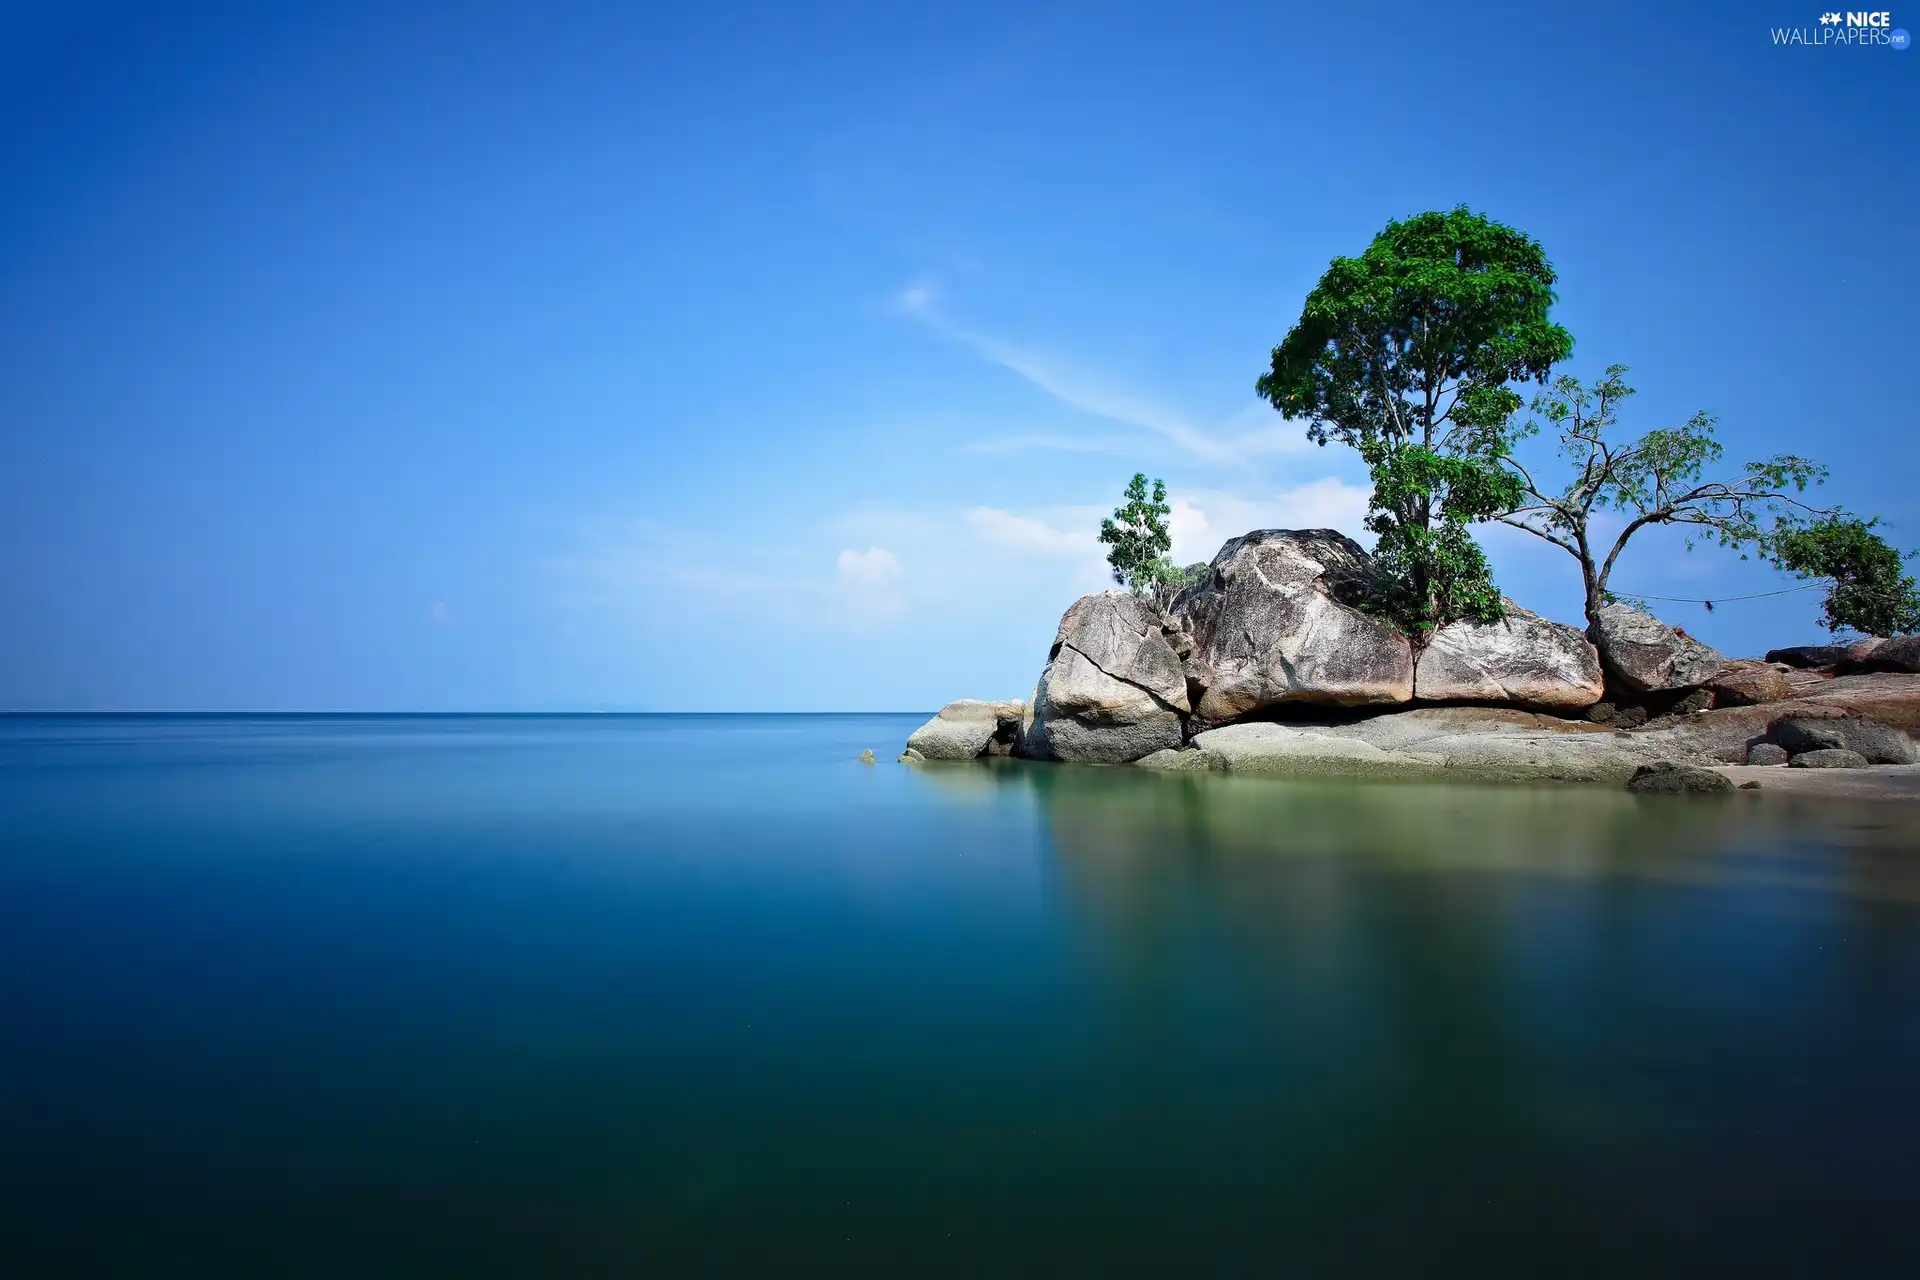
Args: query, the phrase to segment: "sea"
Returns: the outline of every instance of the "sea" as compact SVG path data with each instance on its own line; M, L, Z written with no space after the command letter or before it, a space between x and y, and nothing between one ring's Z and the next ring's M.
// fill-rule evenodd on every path
M1905 804L1812 802L1787 796L1645 797L1599 788L1312 782L1015 762L907 766L894 759L922 714L559 716L12 716L0 718L0 1273L9 1276L1229 1276L1920 1275L1920 816Z

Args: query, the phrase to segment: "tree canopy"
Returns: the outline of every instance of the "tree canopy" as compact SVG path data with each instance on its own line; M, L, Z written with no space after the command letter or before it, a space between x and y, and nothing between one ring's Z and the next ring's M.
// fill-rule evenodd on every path
M1367 526L1379 536L1379 563L1389 585L1388 611L1417 635L1457 617L1500 617L1500 594L1467 527L1519 502L1519 495L1492 453L1498 429L1524 402L1510 384L1543 378L1573 347L1569 333L1550 319L1555 275L1539 244L1521 232L1461 207L1389 223L1358 258L1334 258L1255 387L1286 418L1305 421L1309 438L1322 445L1334 439L1359 451L1375 482Z
M1156 478L1150 486L1144 473L1136 473L1124 491L1122 504L1100 526L1099 541L1111 547L1107 557L1115 581L1136 595L1146 595L1171 566L1167 558L1172 539L1166 522L1170 513L1164 482Z
M1830 632L1852 631L1882 637L1920 631L1920 592L1913 578L1903 573L1903 555L1873 531L1879 521L1836 512L1816 521L1782 528L1775 540L1772 554L1778 566L1803 577L1823 579L1828 589L1823 604L1823 623Z

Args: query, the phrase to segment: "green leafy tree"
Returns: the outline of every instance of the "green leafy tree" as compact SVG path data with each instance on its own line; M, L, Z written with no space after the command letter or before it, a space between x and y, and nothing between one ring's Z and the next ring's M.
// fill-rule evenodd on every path
M1920 631L1920 592L1913 577L1903 574L1903 555L1873 531L1879 521L1836 512L1813 522L1787 524L1776 534L1772 555L1777 566L1806 578L1824 579L1828 588L1823 605L1823 621L1830 632L1852 631L1882 637Z
M1115 581L1139 597L1153 597L1156 587L1174 571L1168 556L1172 539L1166 522L1170 514L1164 483L1156 478L1149 489L1145 473L1136 473L1124 492L1122 504L1100 526L1099 541L1111 547L1107 557Z
M1523 500L1518 481L1480 458L1461 457L1413 447L1370 458L1374 494L1365 526L1378 536L1373 558L1385 587L1382 610L1422 638L1434 627L1459 617L1491 622L1504 615L1503 602L1484 554L1466 526L1498 516ZM1434 516L1424 525L1400 518L1400 513L1421 501L1429 504Z
M1511 384L1542 378L1573 348L1569 333L1549 319L1555 275L1539 244L1525 234L1462 207L1388 223L1359 258L1335 258L1312 292L1255 389L1289 420L1305 420L1309 438L1322 445L1336 440L1360 452L1375 482L1367 525L1379 538L1378 559L1388 584L1387 610L1417 636L1456 617L1496 618L1501 614L1500 595L1467 526L1498 514L1511 483L1497 461L1498 440L1490 433L1524 404Z
M1618 408L1635 391L1624 383L1625 365L1612 365L1591 387L1563 374L1533 400L1533 416L1523 423L1491 425L1480 431L1481 451L1517 478L1525 497L1500 519L1561 549L1577 560L1582 573L1590 639L1602 644L1597 617L1610 598L1609 580L1622 552L1636 534L1651 526L1679 526L1688 530L1688 550L1702 537L1739 552L1772 558L1775 535L1761 528L1760 516L1774 514L1776 530L1787 528L1803 514L1825 515L1799 499L1809 486L1824 482L1827 469L1806 459L1785 454L1746 464L1729 479L1704 479L1707 468L1719 462L1724 452L1715 435L1716 417L1703 410L1678 427L1651 431L1633 441L1616 438ZM1517 441L1544 431L1553 434L1574 475L1563 487L1540 481L1514 454ZM1594 515L1609 511L1625 514L1625 525L1609 540L1595 534Z

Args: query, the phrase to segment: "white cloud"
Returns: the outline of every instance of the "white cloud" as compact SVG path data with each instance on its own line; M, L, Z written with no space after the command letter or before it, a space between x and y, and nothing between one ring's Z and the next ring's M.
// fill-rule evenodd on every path
M1157 433L1207 464L1240 465L1255 457L1301 453L1311 446L1298 426L1255 421L1272 415L1271 409L1260 403L1244 407L1216 429L1206 429L1146 396L1121 387L1107 376L1074 369L1053 357L956 324L941 309L935 285L924 281L909 285L894 296L897 309L990 362L1014 372L1040 390L1085 413ZM1033 448L1058 447L1057 437L1029 437L1020 443Z
M840 581L858 586L879 588L890 586L902 576L902 568L897 556L889 550L874 547L864 551L842 550L837 559L837 571Z
M849 548L841 551L836 560L836 577L831 595L839 607L841 619L858 629L901 615L907 608L907 597L901 589L903 569L900 559L890 550L875 546L862 551Z
M1332 528L1367 543L1362 523L1370 491L1335 477L1323 477L1261 498L1220 491L1196 490L1173 502L1169 522L1173 541L1172 558L1181 565L1210 559L1228 538L1262 528Z
M1182 499L1176 499L1171 504L1168 525L1172 541L1171 557L1177 565L1183 565L1209 559L1224 539L1213 532L1212 526L1205 512Z
M1044 520L995 508L977 507L965 512L965 520L972 529L993 542L1050 555L1080 556L1095 551L1098 545L1095 534L1097 520L1081 528L1058 528Z

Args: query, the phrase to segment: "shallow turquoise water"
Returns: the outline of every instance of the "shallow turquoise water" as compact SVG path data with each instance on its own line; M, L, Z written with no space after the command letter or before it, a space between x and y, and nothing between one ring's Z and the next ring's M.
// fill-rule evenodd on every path
M890 762L917 716L548 718L11 718L0 720L0 1251L5 1274L361 1275L954 1274L1616 1274L1631 1267L1913 1275L1920 1252L1920 827L1904 809L1633 797L1612 791L1328 785L1024 765L908 768Z

